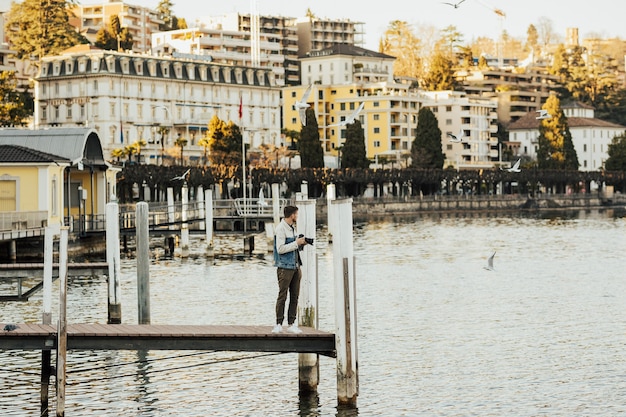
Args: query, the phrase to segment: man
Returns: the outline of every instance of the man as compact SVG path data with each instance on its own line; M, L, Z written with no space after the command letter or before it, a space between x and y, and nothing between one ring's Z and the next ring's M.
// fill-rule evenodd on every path
M287 316L288 332L297 334L302 332L298 327L296 320L299 292L301 277L301 271L300 267L302 264L299 253L300 248L307 244L304 237L298 237L295 227L298 215L298 208L294 206L286 206L284 209L284 217L276 229L274 244L274 258L277 269L278 287L279 290L276 305L276 324L271 332L278 333L282 331L282 324L284 320L285 304L289 292L289 304Z

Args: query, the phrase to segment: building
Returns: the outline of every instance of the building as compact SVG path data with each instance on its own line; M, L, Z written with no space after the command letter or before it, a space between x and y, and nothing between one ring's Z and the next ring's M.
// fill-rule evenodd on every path
M285 56L281 53L280 40L276 35L262 33L259 37L259 60L257 64L253 64L249 32L220 30L203 28L194 28L155 33L152 37L153 53L164 56L184 57L232 66L267 68L273 71L277 85L285 85Z
M532 70L527 70L519 73L513 70L495 69L480 71L471 71L467 73L459 73L463 83L463 89L469 97L497 97L498 103L497 115L499 121L506 126L527 114L540 109L547 99L551 91L558 87L557 77L549 74Z
M595 118L593 107L577 102L563 103L561 107L566 116L572 140L580 165L579 170L586 171L595 171L603 169L605 162L608 157L608 148L614 137L626 133L626 127ZM525 157L536 161L538 146L539 128L541 120L536 120L536 113L532 111L509 126L509 141L507 145L514 156Z
M73 4L72 11L76 17L69 21L94 44L96 33L102 28L108 28L112 17L118 15L121 26L127 28L133 37L133 51L141 53L149 52L151 48L151 35L156 32L160 31L160 27L163 23L155 9L129 4L122 1L112 1L104 3L87 5Z
M20 212L27 223L26 227L31 228L62 224L71 226L73 232L84 233L94 229L103 229L106 203L116 194L116 170L111 168L104 160L100 141L96 131L88 128L55 128L38 130L18 129L0 129L0 211L2 215L11 217L9 213ZM31 224L33 219L37 220L36 224Z
M67 53L43 58L40 72L35 78L35 124L37 128L87 126L99 132L105 157L110 160L112 151L145 139L147 144L139 156L147 163L173 163L182 152L174 143L179 138L187 139L184 154L192 163L202 157L204 149L198 144L211 118L216 116L225 121L233 121L244 130L244 140L254 148L264 143L280 144L280 90L275 84L273 73L266 69L221 65L194 59L166 57L72 48Z
M298 113L294 106L301 98L308 86L312 84L312 91L307 101L315 111L323 149L328 156L339 156L338 152L345 140L346 127L338 125L352 114L363 102L364 108L357 116L364 129L368 158L375 160L378 155L383 155L399 163L406 163L406 157L410 150L410 144L414 138L420 99L417 91L412 91L408 85L395 83L392 72L394 57L347 44L336 44L324 50L311 52L301 62L302 78L306 85L287 87L283 90L283 124L286 129L300 131L301 125Z
M442 149L445 155L444 167L453 167L457 169L492 169L499 161L499 151L497 133L497 100L487 98L470 98L464 92L442 91L435 92L421 92L423 99L422 106L430 109L437 117L439 128L442 132ZM457 135L462 131L462 142L452 142L449 134Z
M364 46L364 23L352 21L348 19L332 19L313 17L308 17L297 21L298 49L298 56L303 57L312 52L327 49L339 44L347 44L359 47Z

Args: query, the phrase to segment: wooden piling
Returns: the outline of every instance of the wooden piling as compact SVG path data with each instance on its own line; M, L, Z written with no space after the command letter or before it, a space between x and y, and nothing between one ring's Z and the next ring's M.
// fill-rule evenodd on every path
M339 405L356 406L357 394L357 372L358 366L356 362L356 316L355 312L356 298L354 286L354 269L352 207L352 198L332 201L329 208L332 217L333 231L333 259L336 325L337 375L337 397Z
M63 226L60 231L59 252L59 269L58 273L59 281L59 313L57 337L57 353L56 370L57 392L57 402L56 417L65 417L65 399L66 377L67 336L67 270L68 248L68 227Z
M175 222L175 210L174 191L172 187L168 187L167 190L167 204L168 210L167 208L168 216L169 230L174 230L176 225L172 224Z
M15 262L17 261L17 257L16 240L13 240L9 241L9 259L11 262Z
M119 324L122 320L121 297L120 275L121 271L120 260L119 215L119 205L115 202L111 202L106 204L106 256L108 267L108 324Z
M213 239L213 189L208 189L204 191L205 197L204 199L205 203L205 232L206 252L207 256L212 257L214 256Z
M137 249L136 253L137 261L137 284L138 306L138 320L139 324L150 324L150 296L149 273L150 254L149 251L149 222L148 224L149 209L148 204L144 202L139 202L136 206L136 243Z
M314 245L305 245L300 255L303 264L301 269L302 273L298 306L299 325L318 329L318 286L316 246L314 241ZM319 355L307 353L298 354L299 376L299 393L306 394L317 392L319 381ZM307 199L295 202L299 210L297 228L298 233L316 239L316 201Z
M336 188L335 184L328 184L327 187L326 200L327 198L327 226L328 242L332 244L332 217L330 213L330 208L331 202L336 199Z
M205 195L204 190L202 185L197 186L196 197L198 204L198 213L197 218L201 219L206 217L205 216ZM205 230L205 224L204 222L200 222L198 228L199 226L199 230Z
M43 278L42 323L50 325L52 321L51 311L52 297L53 250L54 238L56 228L52 226L45 227L44 244L44 259ZM52 371L51 364L51 350L42 350L42 362L40 400L40 406L41 416L49 416L49 384Z
M181 227L181 245L180 243L181 251L181 257L186 259L189 255L189 226L187 222L188 216L188 188L186 182L183 185L181 192L182 194L182 203L181 218L182 222Z

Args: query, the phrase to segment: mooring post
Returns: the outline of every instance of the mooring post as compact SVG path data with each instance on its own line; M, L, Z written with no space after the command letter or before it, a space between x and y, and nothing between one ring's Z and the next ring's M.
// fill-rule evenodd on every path
M205 195L204 190L202 184L197 187L196 197L198 206L198 215L193 217L196 219L205 219ZM199 230L205 230L205 223L201 221L199 223Z
M356 406L358 391L358 379L357 372L358 366L356 362L356 315L355 311L356 299L354 287L354 269L352 207L352 199L333 200L329 208L332 217L333 231L333 257L336 330L335 334L337 357L337 396L339 404L351 406Z
M332 244L332 217L330 213L330 208L331 202L336 199L336 188L335 184L327 184L327 192L326 196L327 202L327 228L328 242Z
M108 267L108 324L120 324L122 319L120 275L121 270L120 261L119 213L119 206L117 202L109 202L106 206L106 255Z
M276 228L280 222L281 217L280 208L280 197L279 184L274 182L271 186L272 198L273 218L274 228Z
M181 228L181 257L186 259L189 255L189 227L187 222L188 218L188 199L189 201L188 192L188 187L186 181L183 185L181 192L182 194L182 198L181 221L182 221Z
M51 312L52 298L52 283L53 261L53 252L54 238L57 228L51 226L45 227L44 244L44 257L43 280L43 300L42 323L48 325L52 322ZM40 411L41 416L48 416L49 410L49 384L52 371L51 366L51 349L44 349L42 353L41 391L40 392Z
M206 253L208 257L213 257L214 253L213 242L213 189L208 189L204 191L205 197L205 231Z
M298 306L299 325L318 329L318 286L316 246L314 241L313 245L305 245L300 254L302 262L302 276ZM319 380L319 355L307 353L299 353L299 392L306 394L317 392ZM298 219L297 230L299 234L303 234L308 238L316 238L316 201L308 200L295 201L298 208Z
M67 341L67 272L68 246L68 227L64 226L60 229L59 252L59 269L58 273L59 279L59 312L57 338L57 353L56 370L57 392L57 404L56 417L65 417L65 399L66 377Z
M144 202L139 202L136 206L136 220L137 272L138 315L138 324L150 324L150 301L149 268L150 259L149 248L149 228L148 219L149 211L148 204Z
M167 198L168 216L169 230L174 230L175 228L174 224L175 220L175 210L174 191L172 187L168 187L167 190Z

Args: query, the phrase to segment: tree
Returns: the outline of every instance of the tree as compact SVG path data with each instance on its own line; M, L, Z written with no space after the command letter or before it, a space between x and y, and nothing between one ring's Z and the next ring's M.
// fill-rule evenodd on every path
M369 168L370 162L367 158L366 152L364 132L361 124L359 120L355 120L354 122L347 125L346 134L346 140L343 146L341 158L341 168Z
M297 143L299 139L300 135L299 131L284 128L280 131L285 137L286 138L290 139L289 149L292 150L296 150L297 148Z
M526 49L530 51L535 51L535 53L538 53L537 47L539 42L539 35L536 27L532 24L530 24L527 30L527 32Z
M172 9L174 5L171 0L162 0L157 4L156 10L159 16L163 23L158 27L162 31L167 31L177 29L173 21L174 17Z
M567 119L560 106L560 101L556 95L551 95L547 100L543 107L553 117L541 120L539 132L537 158L538 168L543 169L570 170L578 170L579 164L577 156L569 129Z
M25 0L21 3L12 2L8 18L6 22L7 34L12 49L19 59L28 59L37 60L46 55L54 55L81 42L81 38L76 30L69 22L68 1L64 0L47 0L43 2L39 0Z
M0 74L0 126L5 127L10 127L23 126L27 124L27 120L32 114L32 97L27 93L21 92L17 90L17 80L15 76L15 71L2 71Z
M411 151L412 163L412 167L423 168L433 168L442 169L445 158L442 149L441 137L442 133L438 126L437 118L429 108L423 107L418 111L418 119L415 139L412 143Z
M314 110L310 107L306 109L306 115L307 125L302 127L302 128L298 145L301 161L301 167L306 168L323 168L324 166L323 149L320 140L317 119Z
M208 135L204 135L198 142L198 146L199 145L203 147L203 162L205 165L208 161L208 152L210 148L210 138Z
M622 134L613 138L612 142L608 148L608 154L609 156L605 162L605 169L609 171L626 171L626 134Z
M209 146L210 150L209 159L211 164L218 165L236 166L241 164L242 158L242 136L239 127L235 130L234 126L230 126L214 114L208 125L207 137L209 138Z
M187 145L188 141L187 139L183 137L179 134L174 144L178 147L180 148L180 161L181 166L184 165L184 160L183 151L185 146Z
M388 28L383 35L380 42L379 51L382 53L397 57L393 64L393 71L394 75L419 78L422 74L422 59L420 55L420 42L415 35L411 26L405 21L395 20L390 23Z
M99 48L106 50L117 50L117 41L116 37L112 35L110 31L104 27L101 27L96 34L96 39L94 45Z
M103 27L97 32L96 37L95 46L107 50L131 50L133 45L133 38L128 28L122 27L118 15L112 15L108 27L108 28Z
M430 59L430 65L427 73L423 81L423 88L429 91L450 90L458 89L459 83L454 75L455 71L454 67L454 63L448 54L439 49L438 49Z

